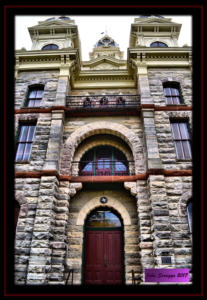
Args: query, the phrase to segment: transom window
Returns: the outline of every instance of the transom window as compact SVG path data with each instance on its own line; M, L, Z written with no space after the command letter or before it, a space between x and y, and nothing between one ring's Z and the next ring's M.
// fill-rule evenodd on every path
M167 44L166 44L162 42L157 41L152 43L151 43L150 47L168 47Z
M191 149L191 142L189 133L188 129L188 125L187 122L171 122L172 136L173 134L174 144L176 152L177 159L181 159L185 160L190 159L192 158Z
M128 162L124 154L116 148L108 146L100 146L95 148L94 148L86 153L82 158L79 165L80 175L96 176L97 175L127 175L129 174L128 167Z
M38 86L40 87L35 87L29 88L28 96L27 97L26 102L26 106L29 107L39 107L43 96L44 88L43 86Z
M87 228L100 227L116 227L121 228L122 226L121 222L118 216L112 212L112 211L107 208L106 209L102 208L99 208L101 209L97 209L94 213L93 211L88 217L86 221L86 226Z
M58 45L54 44L47 44L49 45L45 45L42 49L43 50L54 50L59 49Z
M174 105L181 104L181 93L179 83L175 83L177 82L173 83L166 83L163 85L164 89L164 93L167 105Z
M16 156L15 160L18 161L28 161L30 158L32 147L33 142L34 138L35 128L37 126L30 124L24 124L20 125L18 140L17 141Z

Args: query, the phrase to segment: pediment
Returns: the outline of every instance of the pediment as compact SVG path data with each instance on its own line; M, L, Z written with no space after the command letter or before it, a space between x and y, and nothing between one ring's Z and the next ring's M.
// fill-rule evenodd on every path
M180 24L170 21L170 19L163 19L151 18L149 19L144 19L143 21L143 19L136 22L135 24L138 23L147 24L145 25L149 24L153 24L151 25L158 24L173 25L178 25Z
M71 23L65 21L59 20L52 20L50 21L45 21L39 22L39 24L28 28L31 29L39 29L44 27L48 27L61 26L61 27L64 26L68 26L70 23L70 26L72 22L69 22Z
M84 64L84 67L89 67L91 69L98 69L102 70L106 69L119 69L120 66L124 66L125 64L125 62L114 58L101 57L103 58L94 59Z

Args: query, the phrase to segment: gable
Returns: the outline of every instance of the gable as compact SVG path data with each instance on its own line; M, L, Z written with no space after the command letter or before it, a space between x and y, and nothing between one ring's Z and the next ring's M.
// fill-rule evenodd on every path
M90 61L84 64L84 67L92 69L102 70L107 69L105 70L112 69L119 69L121 67L122 69L125 65L125 62L123 61L119 61L118 59L112 58L99 58Z

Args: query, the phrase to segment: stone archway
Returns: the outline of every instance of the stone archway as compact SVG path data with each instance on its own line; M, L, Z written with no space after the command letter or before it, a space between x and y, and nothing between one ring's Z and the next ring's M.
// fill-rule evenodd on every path
M100 202L100 197L97 197L87 202L80 211L78 215L76 225L84 225L85 220L88 214L93 210L98 207L105 207L105 205L101 205ZM108 200L107 207L110 207L116 210L121 216L123 220L123 224L126 225L131 225L131 221L130 216L128 212L124 206L117 200L113 198L110 197Z
M131 130L125 126L121 124L113 122L107 122L103 121L101 122L94 122L83 126L79 128L70 135L66 142L62 151L61 157L60 170L60 174L68 175L70 172L71 164L75 151L80 143L85 139L93 135L98 134L108 134L120 137L123 140L127 143L130 148L132 152L135 163L135 172L140 173L145 172L145 168L143 148L142 144L138 136Z

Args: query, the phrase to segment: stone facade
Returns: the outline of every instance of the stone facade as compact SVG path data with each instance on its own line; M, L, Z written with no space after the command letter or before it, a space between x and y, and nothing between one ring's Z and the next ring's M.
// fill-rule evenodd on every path
M19 139L19 126L23 124L35 124L35 132L29 161L15 161L15 200L21 205L16 229L15 248L15 285L51 285L80 284L84 283L85 220L91 211L105 207L117 212L121 219L124 245L123 263L124 273L123 284L132 285L132 270L134 270L138 284L145 285L145 268L191 268L192 256L192 239L187 212L187 206L192 197L192 160L177 160L170 121L175 120L186 120L192 129L192 109L190 48L181 49L176 46L180 28L168 19L157 20L154 16L151 26L166 23L166 28L179 28L176 34L167 33L168 48L158 49L153 47L153 54L148 44L156 37L160 38L158 28L148 40L134 34L134 29L149 22L147 18L135 19L130 36L130 44L128 61L123 61L119 48L115 45L96 46L93 50L90 62L81 62L80 47L77 27L70 19L65 23L59 18L49 19L30 29L34 46L31 51L17 51L16 79L15 122L16 143ZM133 164L127 176L81 176L79 167L73 168L72 163L81 160L84 154L98 146L109 146L122 152L128 161L132 160ZM115 105L116 109L83 109L81 100L87 96L91 97L108 96L132 97L139 94L140 102L132 110L126 101L124 110ZM166 82L179 82L184 104L173 106L167 106L162 85ZM70 35L71 42L69 46L57 37L58 50L47 51L47 61L41 46L56 42L55 30L59 26ZM44 90L40 105L36 107L27 107L26 103L29 89L36 86L43 86ZM49 33L39 40L34 38L33 31L54 26L52 38ZM74 269L74 278L67 281L68 268ZM107 204L100 204L100 198L104 195L108 200ZM76 105L74 110L69 97L74 97ZM165 257L170 258L167 263L162 263ZM173 54L167 55L171 46ZM104 52L105 46L110 47ZM194 277L191 273L191 283Z

